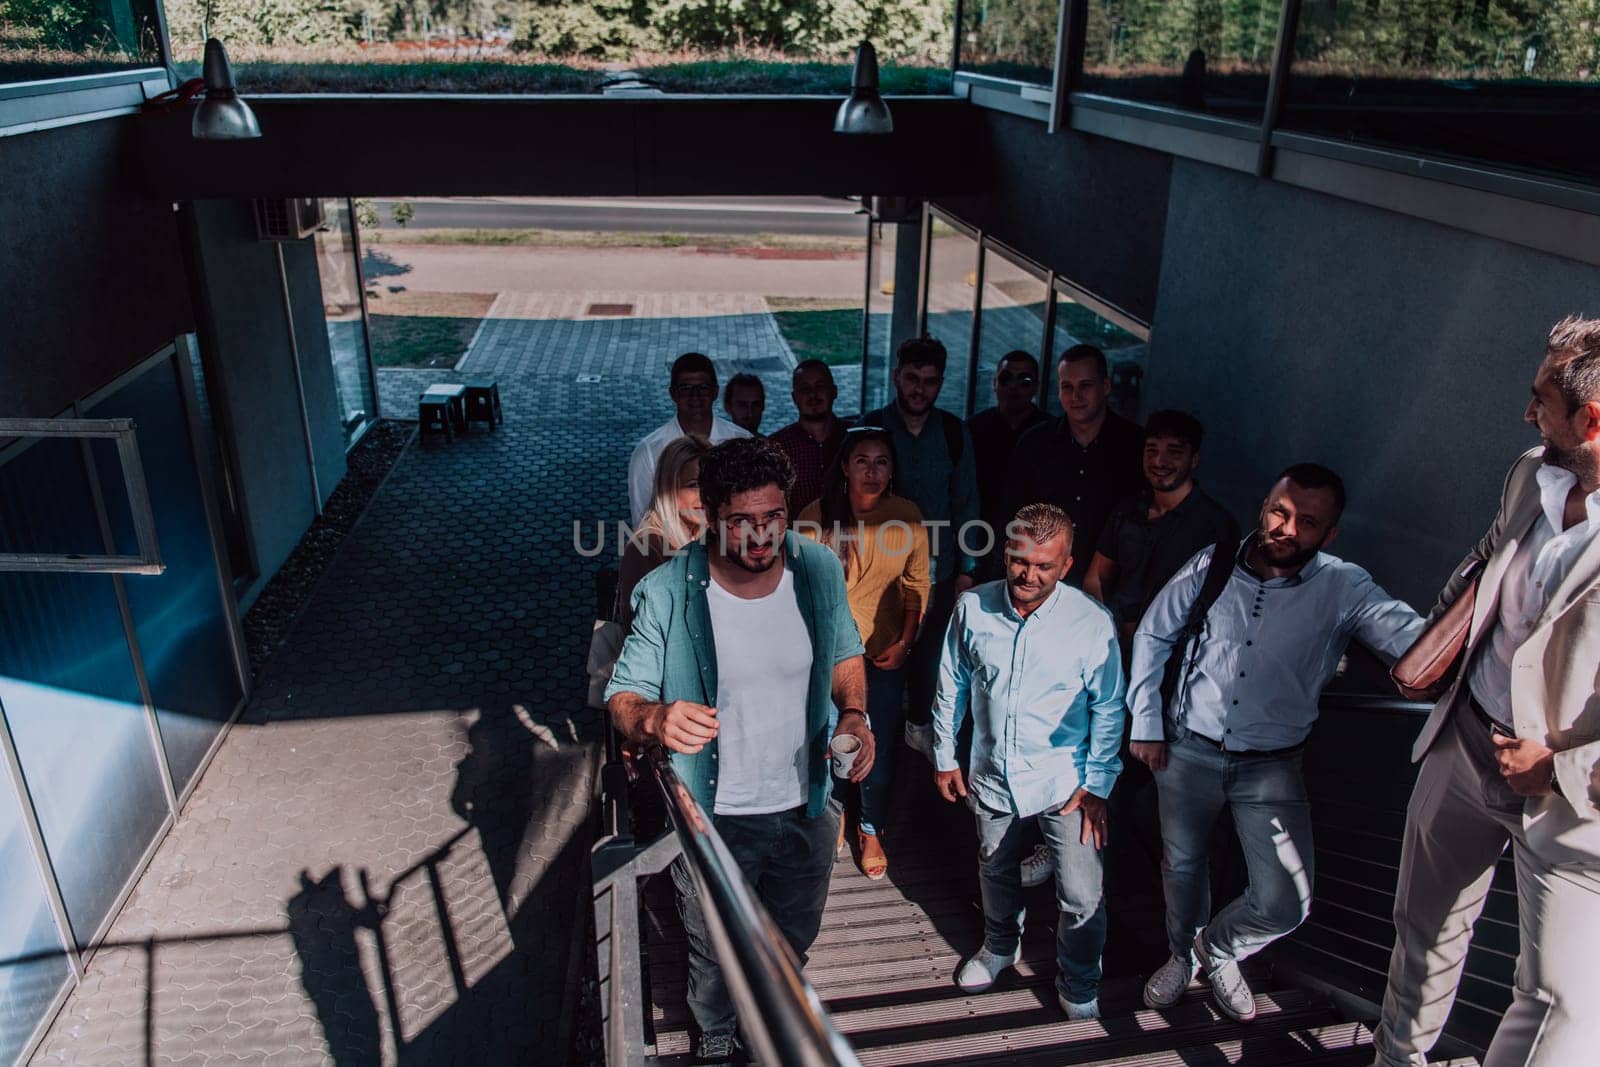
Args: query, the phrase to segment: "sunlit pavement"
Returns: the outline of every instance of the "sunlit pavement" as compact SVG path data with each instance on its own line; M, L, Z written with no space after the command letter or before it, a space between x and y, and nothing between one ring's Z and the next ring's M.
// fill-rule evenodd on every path
M479 426L455 442L412 443L259 678L248 706L36 1054L36 1063L241 1062L257 1063L556 1062L567 1039L585 926L589 803L597 762L598 716L581 711L595 560L573 550L573 524L622 517L626 458L636 438L669 416L664 377L671 357L691 347L718 357L724 376L739 368L759 369L774 391L767 425L789 421L788 354L766 314L588 322L495 319L481 333L465 369L499 378L507 420L494 434ZM416 392L452 372L380 371L386 415L414 417ZM841 367L841 385L858 379L859 369Z

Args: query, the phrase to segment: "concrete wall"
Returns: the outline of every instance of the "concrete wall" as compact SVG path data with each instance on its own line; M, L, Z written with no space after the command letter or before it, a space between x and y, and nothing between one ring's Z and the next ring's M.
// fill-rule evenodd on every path
M0 416L52 417L71 402L101 386L194 326L178 229L170 201L154 199L141 185L132 117L3 138L0 149L0 279L4 279L5 326L0 331Z
M1324 462L1344 474L1351 495L1336 551L1366 566L1393 591L1425 610L1453 564L1491 521L1506 468L1538 438L1520 419L1548 327L1570 311L1600 314L1600 270L1392 213L1189 161L1175 160L1144 410L1176 405L1194 410L1209 426L1203 468L1209 487L1244 516L1252 515L1276 470L1299 459Z
M1051 136L1040 122L998 112L986 112L987 194L936 198L936 203L1145 322L1150 321L1156 305L1172 158L1162 153L1068 131Z
M205 322L202 344L212 350L207 365L216 370L209 385L228 415L248 527L260 578L241 598L246 608L267 579L278 569L316 516L277 255L278 245L258 241L249 201L197 201L193 206L197 266ZM344 459L311 239L284 247L307 402L324 500L343 473Z

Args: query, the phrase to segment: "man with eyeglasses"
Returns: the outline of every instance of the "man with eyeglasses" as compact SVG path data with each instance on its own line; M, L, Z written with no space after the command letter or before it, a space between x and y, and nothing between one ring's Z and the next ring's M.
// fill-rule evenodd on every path
M1038 391L1039 363L1032 354L1022 350L1012 350L1002 357L997 367L993 384L995 405L971 416L966 424L973 444L981 517L996 534L996 548L979 567L984 577L1000 577L1004 564L1003 556L1006 478L1009 461L1020 435L1048 418L1035 402Z
M606 693L614 725L635 745L666 747L677 771L802 964L819 930L833 866L840 814L831 799L830 737L851 736L860 745L848 779L859 783L873 767L875 747L866 712L864 649L849 607L842 566L829 548L804 536L787 536L786 502L793 471L781 450L763 438L743 438L715 446L700 462L699 485L709 533L646 576L632 594L633 621ZM687 1000L697 1026L696 1063L726 1063L733 1055L736 1013L691 873L682 858L671 869L688 943ZM839 709L836 730L828 729L834 706Z
M629 507L631 523L635 528L642 522L651 502L655 468L661 452L672 441L685 435L697 435L708 438L713 444L748 435L748 431L713 414L713 405L717 395L717 378L714 363L706 356L697 352L688 352L677 358L671 366L669 393L676 408L675 416L641 440L631 455L628 472Z
M909 746L933 761L933 732L931 718L944 635L957 596L974 585L978 560L962 546L985 551L988 546L975 529L962 532L979 519L976 471L971 439L961 418L934 406L944 381L948 351L936 338L924 336L907 339L897 349L893 380L896 398L891 404L862 416L861 425L883 427L891 432L898 461L894 492L915 502L929 531L930 571L934 583L922 625L907 660L907 705L905 739Z
M821 495L824 473L833 464L847 427L846 421L836 416L833 409L838 393L830 368L821 359L802 360L794 370L792 378L792 396L798 415L797 421L771 434L771 440L784 450L794 468L795 478L789 494L790 516L796 516Z
M1049 502L1061 507L1073 520L1076 542L1085 548L1075 558L1067 581L1081 588L1107 517L1117 501L1138 491L1143 483L1142 466L1143 432L1137 424L1108 409L1111 385L1106 357L1098 347L1078 343L1062 352L1057 364L1057 386L1063 414L1031 429L1019 439L1007 473L1007 511L1012 513L1028 503Z

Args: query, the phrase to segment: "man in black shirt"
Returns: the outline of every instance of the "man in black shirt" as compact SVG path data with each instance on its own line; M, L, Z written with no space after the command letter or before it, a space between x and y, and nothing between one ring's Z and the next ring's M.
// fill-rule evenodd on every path
M1111 387L1105 354L1095 346L1080 344L1064 350L1057 364L1058 390L1064 414L1033 427L1020 437L1008 465L1005 513L1012 514L1028 503L1050 502L1065 510L1074 523L1074 542L1085 546L1096 545L1105 522L1117 500L1138 491L1143 482L1141 462L1144 435L1140 427L1107 408ZM1066 580L1080 587L1087 572L1092 552L1076 553Z
M1006 511L1006 480L1009 461L1020 435L1048 418L1035 402L1038 387L1039 364L1033 355L1023 350L1013 350L1004 355L997 366L994 382L995 406L971 415L967 425L973 442L981 517L995 533L996 550L980 564L980 575L987 579L999 577L1005 539L1003 528L1009 515Z
M1172 576L1200 549L1238 537L1238 526L1226 509L1198 487L1195 478L1203 435L1203 424L1187 413L1169 410L1152 413L1147 424L1142 456L1146 488L1117 503L1103 528L1083 588L1112 611L1124 649L1131 649L1131 638L1149 604Z

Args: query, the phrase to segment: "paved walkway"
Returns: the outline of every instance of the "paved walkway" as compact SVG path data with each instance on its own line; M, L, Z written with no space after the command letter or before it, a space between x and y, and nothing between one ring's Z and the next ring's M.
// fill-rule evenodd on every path
M670 358L689 348L713 354L723 377L743 368L762 374L771 395L768 426L793 419L787 379L793 358L767 313L732 302L695 316L564 321L531 318L533 298L508 292L464 361L463 371L497 376L508 416L499 432L410 446L339 553L282 648L264 668L248 706L34 1058L36 1063L241 1062L254 1063L559 1062L568 1039L584 921L598 717L579 711L596 563L573 550L573 525L624 514L626 458L636 438L671 415L664 384ZM386 414L414 418L416 393L455 371L384 371L378 375ZM860 370L840 367L841 410L854 410Z

